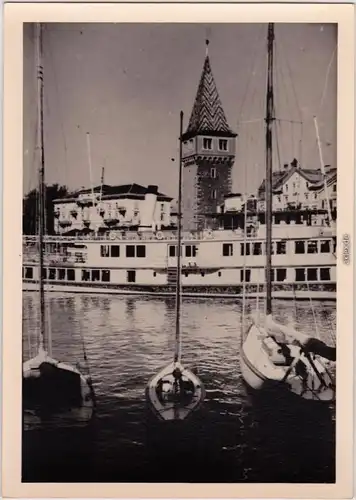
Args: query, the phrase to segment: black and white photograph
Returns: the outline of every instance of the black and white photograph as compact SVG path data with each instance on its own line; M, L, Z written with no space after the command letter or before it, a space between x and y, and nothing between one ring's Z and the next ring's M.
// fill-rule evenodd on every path
M22 393L21 479L22 483L137 483L336 484L336 472L337 328L339 254L338 209L340 165L338 161L338 24L329 22L264 22L23 22L22 225Z

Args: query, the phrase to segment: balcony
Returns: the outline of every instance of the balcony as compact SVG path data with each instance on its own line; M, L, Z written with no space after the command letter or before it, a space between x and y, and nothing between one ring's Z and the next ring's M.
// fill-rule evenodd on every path
M93 201L92 197L85 197L87 198L82 198L77 200L77 205L82 208L85 207L87 207L96 206L98 202L97 201L95 198Z
M72 222L70 220L66 219L63 219L59 221L59 223L60 227L65 228L71 226Z
M109 227L112 227L116 225L119 221L116 217L110 217L110 216L104 219L104 223Z

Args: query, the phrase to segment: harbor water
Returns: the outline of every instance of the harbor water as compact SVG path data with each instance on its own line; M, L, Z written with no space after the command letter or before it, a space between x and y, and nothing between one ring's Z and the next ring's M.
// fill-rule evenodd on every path
M158 426L152 429L145 402L145 388L150 377L171 360L174 348L175 302L170 298L134 297L114 295L60 294L53 292L46 296L46 319L53 341L53 358L84 366L83 349L84 343L97 400L97 410L91 425L84 429L68 429L47 424L24 430L22 475L25 482L266 482L329 483L335 482L335 409L331 406L320 408L312 402L301 412L299 407L280 405L278 400L260 402L248 392L241 378L239 363L242 303L232 299L184 299L182 305L182 359L184 364L199 375L207 391L203 414L198 423L185 426L178 440L189 444L186 449L177 445L177 435ZM335 345L336 317L335 302L277 301L273 303L275 318L285 324L290 324L308 334L319 337ZM23 296L23 354L25 360L34 354L39 322L39 303L37 293L25 292ZM256 301L248 301L246 308L246 324L256 311Z

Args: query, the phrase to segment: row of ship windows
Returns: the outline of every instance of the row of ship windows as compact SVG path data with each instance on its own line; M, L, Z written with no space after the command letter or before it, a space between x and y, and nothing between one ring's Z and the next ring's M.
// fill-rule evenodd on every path
M299 282L310 281L330 281L330 268L295 268L295 281ZM43 269L42 279L66 281L75 281L75 269L53 268ZM81 281L93 281L110 282L110 270L86 269L82 269ZM272 281L282 282L286 280L287 276L287 268L278 268L271 270ZM251 269L240 269L240 281L243 282L245 277L246 282L251 282ZM33 279L33 267L23 267L23 276L27 279ZM127 270L127 282L136 282L136 270ZM182 271L183 276L188 277L189 273L186 271ZM201 276L205 277L205 272L201 270ZM153 277L156 277L157 272L153 271ZM221 277L222 274L220 270L217 277Z
M331 247L331 240L311 240L307 241L301 240L294 241L294 254L305 254L330 253ZM245 248L246 250L246 255L265 255L266 251L266 243L260 242L251 243L240 243L240 255L245 255ZM282 240L283 241L272 242L272 254L285 255L287 252L287 242ZM224 243L222 249L222 256L233 256L233 252L234 248L232 243ZM336 252L336 242L332 251Z
M307 241L301 240L294 242L294 250L295 254L303 254L330 253L331 249L331 240L311 240ZM262 242L246 243L240 243L240 255L245 255L246 248L246 255L264 255L266 244ZM129 258L146 258L146 245L125 245L125 255ZM120 245L101 245L100 250L101 257L120 257ZM283 255L287 253L287 242L283 240L282 241L272 242L272 254L276 254ZM182 248L182 255L186 257L196 257L198 250L197 245L184 245ZM222 243L222 256L233 256L234 252L234 245L231 243ZM177 257L177 245L169 245L169 257ZM336 252L336 243L334 242L333 252Z

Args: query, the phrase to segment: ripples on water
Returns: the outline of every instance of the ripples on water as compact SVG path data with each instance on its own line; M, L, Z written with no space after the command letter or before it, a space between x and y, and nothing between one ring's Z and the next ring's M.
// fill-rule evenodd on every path
M277 408L274 400L270 406L257 404L247 393L241 378L238 359L241 325L241 305L232 300L202 299L184 299L182 310L182 361L200 376L207 390L204 414L197 427L187 428L179 439L189 439L191 446L190 452L178 451L179 446L158 430L153 430L147 425L144 392L148 379L172 359L174 339L175 304L172 298L155 298L69 294L64 295L48 294L47 321L52 332L54 358L75 364L79 360L84 367L82 340L83 335L97 398L97 413L90 429L73 431L40 429L23 432L23 481L69 481L119 482L123 481L226 482L335 482L334 408L318 413L313 409L302 415L292 408ZM314 312L308 302L274 301L275 315L282 323L289 323L307 333L315 335L315 324L320 336L330 343L335 343L336 317L335 302L313 302ZM32 354L39 323L38 295L24 292L23 313L23 354L25 360ZM247 321L256 305L252 300L246 307ZM149 437L154 432L154 445Z

